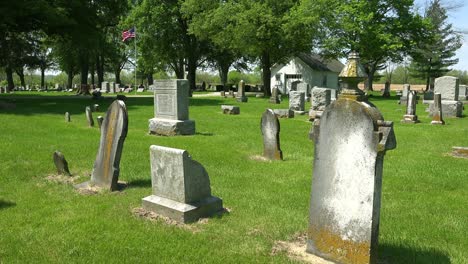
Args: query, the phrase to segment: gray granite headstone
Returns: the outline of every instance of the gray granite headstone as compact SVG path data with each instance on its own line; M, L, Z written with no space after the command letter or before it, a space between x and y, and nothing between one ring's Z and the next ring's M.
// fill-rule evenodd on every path
M302 82L297 83L297 91L299 92L303 92L305 95L305 101L309 101L310 97L310 85L305 82L304 82L300 81Z
M311 106L309 112L309 118L311 119L315 119L317 115L320 115L331 102L331 90L326 88L313 87L312 91L311 100Z
M339 263L376 263L376 258L379 222L383 163L385 151L396 147L396 141L394 135L392 122L385 122L379 111L367 102L361 102L341 97L324 110L319 122L314 122L313 135L315 143L314 153L313 173L307 246L308 252Z
M261 129L263 137L263 144L264 148L263 155L266 158L270 160L283 160L282 151L280 145L280 124L278 119L276 115L272 109L268 109L262 114L261 123Z
M468 86L466 85L459 85L459 100L467 100L468 96Z
M406 113L401 121L403 123L412 123L412 124L420 122L416 114L416 100L417 96L415 91L410 91L408 94L407 104L406 109Z
M279 93L279 89L276 87L275 86L272 90L272 94L269 100L270 103L276 104L280 104Z
M289 109L293 110L294 111L305 111L305 94L304 92L294 91L290 91L289 94Z
M157 80L154 84L155 89L154 92L154 100L155 118L149 119L149 130L150 134L170 136L179 135L191 135L195 134L195 121L189 119L189 103L188 92L189 86L187 80Z
M406 105L409 91L411 90L410 84L404 84L403 87L402 94L399 101L399 104Z
M227 105L221 105L221 109L224 115L225 114L236 115L240 114L240 110L239 106Z
M183 223L193 222L203 217L207 217L216 213L222 210L222 200L211 195L210 179L206 170L201 164L191 158L188 152L184 150L152 145L150 148L152 195L143 198L142 203L144 208Z
M55 166L56 166L57 172L60 175L67 174L65 175L71 176L71 174L68 167L68 163L65 158L63 154L59 151L55 151L53 154L53 158Z
M110 91L110 86L109 82L103 82L101 83L101 87L100 91L104 93L106 93Z
M124 102L116 99L109 107L106 113L106 117L101 127L101 135L99 147L92 174L91 181L74 186L77 188L87 188L90 186L95 186L113 191L118 189L118 179L120 170L119 166L124 143L128 129L128 116L126 107Z
M71 122L71 118L69 112L66 112L65 115L65 122Z
M105 119L101 116L98 116L97 119L97 121L99 128L102 128L102 124L104 120Z
M242 80L239 82L237 95L236 100L239 102L247 102L248 100L248 99L245 95L245 82Z
M459 79L455 77L451 76L445 76L437 78L436 77L435 82L434 93L440 93L442 98L442 101L458 101L459 99Z
M441 99L442 97L440 93L434 93L434 101L433 106L434 108L432 114L432 119L431 124L436 125L444 125L445 123L444 119L443 121L443 116L442 101Z
M85 112L88 124L89 127L93 127L94 125L94 120L93 120L91 107L87 106L85 109Z

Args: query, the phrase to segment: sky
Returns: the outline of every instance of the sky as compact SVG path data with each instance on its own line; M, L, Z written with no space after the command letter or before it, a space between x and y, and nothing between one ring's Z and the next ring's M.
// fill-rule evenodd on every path
M458 64L454 65L453 69L468 71L468 1L460 0L442 0L442 3L460 5L461 7L449 12L448 15L449 16L448 20L453 26L455 30L463 30L467 33L462 34L463 38L463 46L458 50L456 55L459 60ZM427 0L415 0L415 5L422 10L424 10Z

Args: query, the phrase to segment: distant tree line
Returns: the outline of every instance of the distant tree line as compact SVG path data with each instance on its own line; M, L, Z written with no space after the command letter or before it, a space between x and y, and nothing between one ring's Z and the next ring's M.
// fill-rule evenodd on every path
M358 51L369 78L365 87L371 91L374 77L391 63L396 64L408 62L405 71L414 78L429 80L447 73L458 60L454 58L455 52L461 45L461 37L446 20L447 12L439 0L431 0L422 15L415 10L413 0L260 0L256 1L246 0L107 0L103 1L85 0L17 0L1 2L0 7L0 31L0 64L6 76L7 90L15 87L13 74L17 74L23 87L25 69L36 69L41 71L41 87L45 85L44 73L48 69L59 70L67 74L67 87L71 87L74 76L80 76L80 93L88 94L86 83L101 83L106 73L113 73L116 82L120 84L122 68L138 63L138 77L145 78L150 85L156 73L172 72L178 78L188 78L191 88L195 89L198 71L209 68L219 72L219 82L225 86L229 82L229 70L245 70L254 65L259 65L259 77L264 85L266 94L270 94L270 68L276 63L286 62L289 58L302 52L314 52L328 58L345 58L350 51ZM136 39L121 42L121 31L132 28L136 28ZM136 58L134 52L134 40L137 45Z

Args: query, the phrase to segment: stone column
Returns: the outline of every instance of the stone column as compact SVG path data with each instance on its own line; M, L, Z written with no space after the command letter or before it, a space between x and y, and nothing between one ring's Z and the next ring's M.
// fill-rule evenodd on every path
M442 109L442 105L441 98L442 98L440 93L435 93L434 96L434 106L432 119L431 124L436 125L445 125L445 121L443 120Z
M239 82L237 95L236 100L239 102L247 102L248 100L248 99L245 95L245 82L242 80Z
M403 123L412 123L412 124L420 122L416 114L416 102L417 96L415 91L410 91L408 94L408 98L407 102L406 113L401 121Z

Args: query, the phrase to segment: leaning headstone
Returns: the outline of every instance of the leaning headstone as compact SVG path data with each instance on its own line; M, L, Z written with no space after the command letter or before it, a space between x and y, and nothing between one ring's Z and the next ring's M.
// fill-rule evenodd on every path
M236 100L239 102L247 102L248 100L248 99L245 95L245 82L242 80L239 82L237 95Z
M312 89L311 102L311 106L309 112L309 119L312 120L319 116L331 102L331 89L315 87Z
M124 102L116 99L109 107L106 113L106 117L101 127L101 134L99 148L92 173L91 180L81 184L75 185L75 187L80 189L83 188L85 189L94 186L113 191L118 189L118 179L120 170L119 166L124 143L128 129L128 116L126 107Z
M459 100L467 100L468 98L468 86L466 85L459 85Z
M280 146L280 124L278 119L276 115L273 110L267 109L263 114L261 120L261 129L263 137L263 147L264 145L263 157L264 157L270 160L283 160L282 152Z
M225 114L236 115L240 114L240 110L239 106L227 105L221 105L221 109L224 115Z
M386 150L396 148L396 142L393 130L393 123L384 120L377 108L368 102L366 96L357 86L359 82L365 80L365 73L358 60L358 55L353 52L343 70L339 76L344 84L341 96L324 110L319 121L314 121L313 138L315 143L309 225L307 233L307 252L317 255L337 263L376 263L377 255L383 161Z
M149 130L150 134L171 136L178 135L191 135L195 134L195 121L189 119L189 105L188 92L189 86L187 80L155 80L154 100L155 118L149 119Z
M105 119L101 116L98 116L97 118L97 122L100 129L102 128L102 124L104 120Z
M65 122L71 122L71 118L69 112L66 112L65 115Z
M91 107L87 106L85 109L86 118L88 123L89 128L94 126L94 120L93 120Z
M390 82L388 81L385 82L384 90L382 92L382 97L386 98L390 97Z
M289 94L289 109L293 110L296 113L303 114L305 110L305 94L302 92L294 91L290 91Z
M68 167L68 163L65 158L63 154L59 151L55 151L53 154L53 159L57 170L57 174L61 175L65 174L69 176L71 176L71 174Z
M296 85L298 93L299 92L303 92L305 95L305 101L309 101L310 99L310 85L304 82L300 82Z
M410 84L404 84L403 87L402 94L399 101L399 104L406 105L407 101L408 94L410 90L411 89Z
M270 103L276 104L280 104L279 93L279 89L276 87L275 86L272 90L272 92L271 96L269 100Z
M432 112L432 119L431 124L436 125L445 125L445 121L443 119L443 114L442 103L441 98L442 98L440 93L435 93L434 96L434 102L433 104L434 108Z
M436 77L435 82L434 93L440 93L442 101L458 101L459 99L459 78L451 76L445 76L437 78Z
M412 123L412 124L420 122L416 114L416 98L417 96L415 91L411 91L408 93L407 106L406 113L401 121L401 123Z
M184 150L152 145L150 148L152 195L142 199L143 208L172 219L182 223L187 223L196 221L200 218L210 216L222 210L222 200L211 195L210 179L204 167L199 163L191 158L188 152Z

